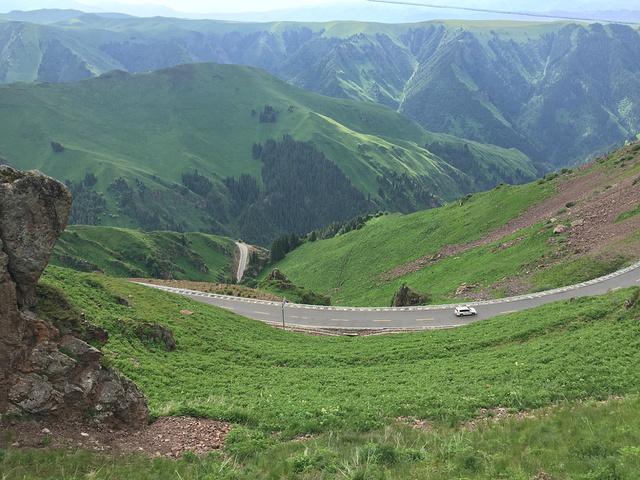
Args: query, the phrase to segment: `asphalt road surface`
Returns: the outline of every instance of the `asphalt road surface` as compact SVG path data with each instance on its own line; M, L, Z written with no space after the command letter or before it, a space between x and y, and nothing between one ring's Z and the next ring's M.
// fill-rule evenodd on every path
M248 252L248 248L245 243L235 242L235 243L239 249L240 253L240 257L236 274L236 278L238 282L242 279L247 264Z
M556 301L585 296L599 295L622 288L640 284L640 263L609 275L577 285L539 293L496 300L467 303L478 311L476 316L455 317L454 308L458 304L416 307L374 307L368 308L346 307L327 307L304 305L266 301L227 296L154 285L149 286L174 292L202 302L211 304L249 318L282 325L284 319L285 326L294 326L318 328L363 329L430 329L454 327L497 316L520 311Z

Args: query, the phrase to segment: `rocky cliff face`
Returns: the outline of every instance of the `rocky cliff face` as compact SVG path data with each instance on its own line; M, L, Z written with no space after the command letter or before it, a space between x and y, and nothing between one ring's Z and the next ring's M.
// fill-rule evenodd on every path
M35 305L35 286L48 262L56 240L65 228L72 201L71 193L64 185L38 172L20 172L6 166L0 166L0 414L27 415L43 418L81 419L113 425L143 426L148 420L147 400L134 384L101 361L103 353L82 340L70 334L63 335L52 325L37 318L29 309Z

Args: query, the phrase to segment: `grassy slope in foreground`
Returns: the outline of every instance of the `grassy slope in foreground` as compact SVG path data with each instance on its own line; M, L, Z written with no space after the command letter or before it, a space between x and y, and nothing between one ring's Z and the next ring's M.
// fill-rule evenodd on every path
M424 430L400 423L381 430L361 434L341 431L274 445L266 435L259 436L242 427L235 426L223 452L214 452L199 458L186 452L178 461L129 455L115 456L77 449L73 451L26 451L10 445L11 438L0 439L0 448L7 448L0 463L0 472L5 480L22 480L26 478L68 478L69 472L74 472L74 478L95 478L98 470L102 478L134 478L138 480L177 478L184 480L237 480L263 478L289 478L301 480L364 478L403 480L426 478L433 480L448 480L455 478L494 480L501 477L517 480L548 479L635 479L640 477L640 401L637 396L605 402L567 402L555 407L529 411L525 418L497 419L478 422L474 432L464 428L435 428L429 423ZM243 438L243 445L229 442L232 437Z
M281 331L208 305L116 279L49 267L41 281L59 285L89 319L112 332L106 350L117 354L116 367L139 384L148 397L153 414L193 414L240 422L270 431L275 430L291 435L343 428L366 430L386 423L398 416L414 416L454 423L475 416L479 407L535 408L564 399L597 398L639 392L640 378L633 373L640 364L638 309L625 310L623 301L634 293L628 290L604 296L559 303L450 330L374 337L348 338L320 338ZM171 327L179 349L168 353L156 344L141 345L131 327L145 320ZM126 297L131 309L116 302L117 297ZM180 310L191 310L194 315L182 315Z
M94 227L77 225L68 227L57 242L51 260L51 264L71 268L82 271L103 271L107 276L120 277L188 279L192 281L232 283L232 264L236 248L232 240L228 238L196 233L156 232L146 232L110 227Z
M285 332L185 298L106 277L49 267L40 281L60 286L90 320L111 331L110 342L105 348L119 370L137 383L148 397L153 415L163 414L204 416L243 424L227 441L226 452L242 460L299 434L333 432L326 447L331 450L350 449L353 441L366 442L361 432L396 423L397 417L413 417L453 426L478 415L478 409L502 407L515 411L579 399L606 399L612 396L634 395L640 392L640 379L635 373L640 365L638 289L628 289L603 296L558 303L449 330L360 338L320 338ZM586 474L599 468L598 462L619 462L619 471L632 472L621 446L610 452L615 440L601 434L589 436L585 450L569 451L562 461L550 451L562 448L558 443L564 432L561 426L520 422L509 434L514 442L511 448L493 446L488 438L504 435L501 425L483 435L459 433L449 436L444 429L422 436L396 426L379 436L370 435L370 444L397 448L397 464L375 463L371 458L351 465L354 470L399 468L411 470L382 478L424 478L428 471L439 473L433 478L450 478L452 467L468 478L489 478L519 457L515 478L529 479L540 470ZM262 469L293 469L289 455L310 455L311 468L318 471L324 437L303 453L301 447L278 447L268 456L270 466L257 459L246 473L248 479ZM139 343L132 327L143 321L156 322L172 329L178 349L167 353L160 345ZM625 429L623 415L616 412L612 427ZM622 430L615 437L617 443L630 437ZM118 297L126 297L131 309L117 302ZM632 309L625 309L625 299L635 300ZM570 415L564 414L564 426L568 428ZM396 435L398 442L389 442L389 435ZM182 315L180 310L190 310L194 315Z

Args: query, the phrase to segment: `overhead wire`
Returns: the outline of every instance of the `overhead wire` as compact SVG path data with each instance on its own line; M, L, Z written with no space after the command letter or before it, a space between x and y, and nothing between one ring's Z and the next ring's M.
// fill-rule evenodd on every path
M370 2L381 3L405 5L432 8L454 10L460 10L485 13L492 13L505 15L524 16L542 18L547 18L559 20L567 20L591 22L598 22L613 23L631 25L638 25L640 22L635 22L614 20L587 18L582 18L559 15L546 14L542 13L495 10L490 9L467 7L458 6L438 5L417 2L413 2L397 0L365 0Z

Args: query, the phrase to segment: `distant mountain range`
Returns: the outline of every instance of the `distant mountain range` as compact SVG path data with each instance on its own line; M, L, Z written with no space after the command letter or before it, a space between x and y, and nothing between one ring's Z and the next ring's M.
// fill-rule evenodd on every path
M638 30L624 25L584 25L566 22L546 23L440 21L398 25L351 22L308 23L244 23L164 18L142 18L55 12L34 12L32 21L0 21L0 82L35 81L72 81L91 77L116 69L137 74L189 62L214 62L261 67L289 83L326 96L382 103L413 119L429 131L445 133L525 152L543 172L574 163L593 151L634 136L640 131L640 36Z

